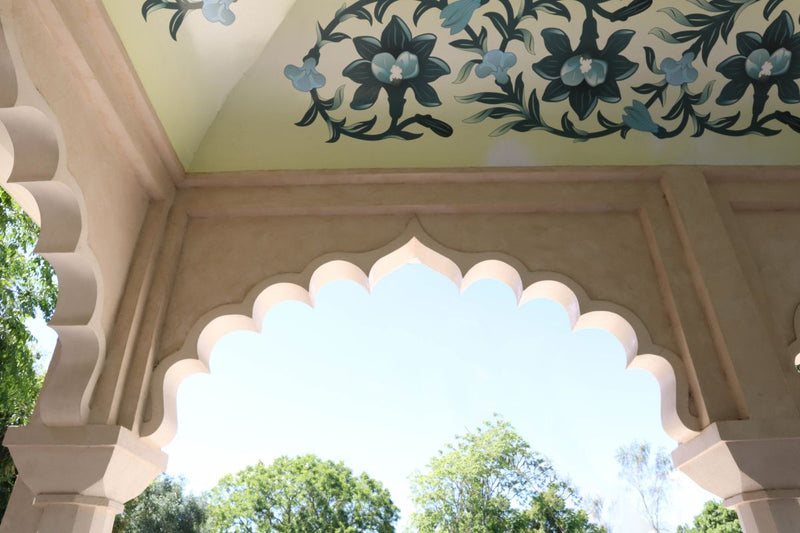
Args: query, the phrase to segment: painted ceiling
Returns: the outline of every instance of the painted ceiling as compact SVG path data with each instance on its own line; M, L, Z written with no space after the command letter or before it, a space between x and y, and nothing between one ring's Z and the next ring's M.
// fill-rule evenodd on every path
M792 0L327 0L106 0L106 6L157 113L184 166L191 172L283 169L686 164L800 164L800 2Z

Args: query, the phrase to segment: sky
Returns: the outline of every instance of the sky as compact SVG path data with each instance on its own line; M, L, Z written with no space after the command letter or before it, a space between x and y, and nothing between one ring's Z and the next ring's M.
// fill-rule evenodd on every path
M677 446L660 427L660 394L655 379L643 370L626 370L623 349L611 335L598 329L571 333L565 311L553 302L538 299L518 307L511 289L494 280L481 280L461 294L451 281L422 265L406 265L379 281L370 293L351 281L335 281L320 289L313 308L298 302L284 302L273 308L265 318L261 333L237 332L222 338L211 355L211 373L192 376L181 385L178 396L178 435L165 449L170 455L167 474L184 477L191 492L210 490L222 476L261 460L268 464L278 456L313 453L324 459L342 461L357 473L364 472L385 484L402 513L398 531L403 531L412 509L408 476L421 469L457 435L473 430L496 413L510 423L536 450L550 459L561 476L570 479L587 499L601 498L605 505L603 520L614 533L647 533L633 493L620 481L614 452L631 441L644 441L670 452ZM689 522L713 496L676 471L667 520L672 527Z

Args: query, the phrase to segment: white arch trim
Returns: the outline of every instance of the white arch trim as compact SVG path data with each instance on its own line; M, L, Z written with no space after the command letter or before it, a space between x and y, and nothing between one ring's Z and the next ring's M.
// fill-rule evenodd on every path
M325 261L312 270L307 290L298 283L276 280L261 283L239 304L222 306L207 314L196 323L181 349L164 359L154 370L150 393L150 418L142 423L139 433L157 447L164 447L174 438L177 428L177 392L181 382L194 373L208 372L211 353L214 347L225 335L237 331L260 332L265 316L274 305L291 299L313 306L316 295L322 287L333 280L350 280L370 291L383 277L406 264L421 263L450 279L462 291L481 279L495 279L507 285L514 293L520 306L531 300L544 298L558 303L565 309L573 330L602 329L614 336L624 349L628 368L647 369L656 379L661 389L661 419L665 431L678 442L685 442L697 436L702 428L698 418L691 413L689 405L690 399L686 374L682 361L673 353L652 343L648 332L639 319L628 310L607 302L591 301L574 281L556 273L528 273L527 279L535 279L525 288L519 269L509 264L516 261L510 258L478 260L462 275L457 263L433 248L442 248L426 236L416 220L405 233L414 234L403 245L377 260L367 274L352 261L336 258Z
M49 325L58 333L58 342L34 417L49 426L73 426L85 424L88 420L90 398L99 374L101 357L105 349L105 336L100 325L102 288L99 265L87 242L83 196L74 178L69 174L64 156L65 142L56 120L22 66L22 59L15 40L7 27L0 26L0 184L41 228L36 250L49 262L56 272L59 286L57 307Z

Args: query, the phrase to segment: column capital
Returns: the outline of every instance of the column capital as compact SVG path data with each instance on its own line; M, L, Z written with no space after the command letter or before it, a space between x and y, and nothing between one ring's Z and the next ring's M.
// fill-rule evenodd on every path
M35 495L36 506L68 505L108 507L117 510L121 509L121 505L140 494L166 467L167 455L159 449L151 447L128 429L118 426L91 426L55 428L40 425L33 425L9 429L4 442L9 449L22 479Z
M749 502L770 499L794 499L800 497L800 439L800 419L765 419L761 420L722 421L711 424L700 435L677 448L672 454L674 464L703 488L726 500L726 505L734 507Z

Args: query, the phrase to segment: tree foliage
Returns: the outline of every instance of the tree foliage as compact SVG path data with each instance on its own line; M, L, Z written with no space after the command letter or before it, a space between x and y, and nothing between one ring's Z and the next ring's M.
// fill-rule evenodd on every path
M389 493L382 485L365 474L357 476L341 462L325 461L313 455L307 455L294 458L280 457L267 467L261 462L236 474L223 477L209 495L208 526L210 531L232 533L308 533L393 533L398 516L398 510L392 501Z
M719 502L712 500L705 503L704 507L701 513L694 517L693 527L685 526L680 526L676 533L742 533L742 529L736 512L725 507Z
M638 494L644 515L650 527L656 532L660 533L666 531L663 516L664 508L669 496L671 481L670 475L673 469L671 459L663 450L653 451L648 443L640 443L634 442L617 450L617 460L620 466L620 477L628 483Z
M113 533L199 533L202 529L206 515L204 502L201 498L185 493L183 479L162 475L143 492L139 497L126 503L124 512L118 516L114 524Z
M426 470L413 476L411 489L416 510L412 517L412 528L419 533L449 533L576 532L580 531L599 532L605 529L589 523L588 515L569 504L580 504L577 494L567 483L559 480L553 468L546 459L531 449L528 443L504 420L496 418L485 423L475 431L456 437L456 441L432 459Z
M36 225L16 204L4 190L0 189L0 293L0 382L0 441L5 437L6 429L14 425L23 425L30 420L41 385L41 377L37 372L35 363L41 355L36 351L35 340L25 327L25 321L40 313L47 321L52 314L56 302L57 290L54 272L48 263L33 252L39 233ZM4 514L16 477L16 470L7 448L0 446L0 517Z

